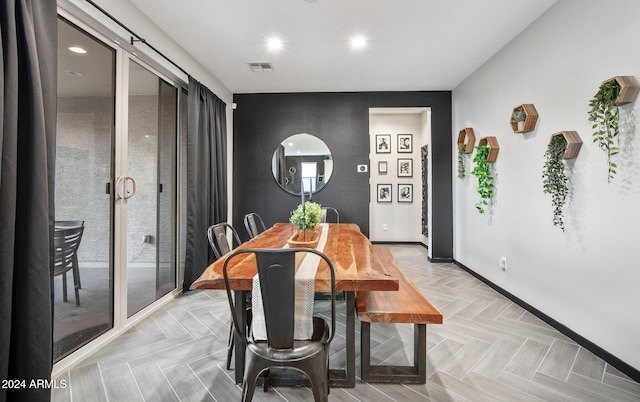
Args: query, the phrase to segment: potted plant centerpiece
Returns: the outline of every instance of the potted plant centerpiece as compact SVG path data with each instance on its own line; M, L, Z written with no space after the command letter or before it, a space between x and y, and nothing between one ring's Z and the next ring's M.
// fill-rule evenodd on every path
M320 227L316 227L321 220L322 212L320 204L311 201L307 201L303 204L301 204L291 213L290 222L293 224L298 226L298 230L288 241L290 247L304 247L315 248L318 243L320 235Z

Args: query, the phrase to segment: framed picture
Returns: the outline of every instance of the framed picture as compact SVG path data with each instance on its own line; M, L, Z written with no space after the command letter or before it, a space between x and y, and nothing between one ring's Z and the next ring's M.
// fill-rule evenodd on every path
M389 173L388 172L388 166L387 161L379 161L378 164L378 173L383 174Z
M413 202L413 185L411 184L398 184L398 202L410 203Z
M391 134L379 134L377 135L376 136L376 153L391 153Z
M400 153L411 153L413 152L412 141L412 134L398 134L397 152Z
M377 187L377 202L382 203L391 203L392 201L392 185L390 184L378 184Z
M413 160L410 158L399 158L398 161L397 172L397 176L400 177L412 177L413 175Z

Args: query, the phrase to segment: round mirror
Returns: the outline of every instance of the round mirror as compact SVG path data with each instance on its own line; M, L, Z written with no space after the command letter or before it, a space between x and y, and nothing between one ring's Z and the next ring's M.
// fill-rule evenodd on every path
M306 193L314 193L321 190L330 179L333 169L333 160L330 150L322 140L310 134L302 133L290 136L283 141L273 153L272 164L272 172L275 179L282 189L292 194L300 195L302 190Z

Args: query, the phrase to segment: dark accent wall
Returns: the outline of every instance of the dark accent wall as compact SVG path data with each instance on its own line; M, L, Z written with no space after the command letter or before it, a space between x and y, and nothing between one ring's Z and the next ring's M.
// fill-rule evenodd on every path
M356 172L356 164L369 164L369 107L430 107L431 111L433 190L432 255L434 259L453 259L452 196L452 118L450 91L417 91L410 92L234 94L234 101L237 105L234 115L233 206L233 223L243 239L247 238L242 221L245 213L258 212L268 227L276 222L287 222L291 212L300 202L300 198L287 193L278 186L271 173L271 160L273 152L281 141L293 134L304 133L312 134L323 140L331 150L334 161L334 171L327 185L313 196L313 200L339 210L341 221L356 223L366 236L369 232L369 174Z

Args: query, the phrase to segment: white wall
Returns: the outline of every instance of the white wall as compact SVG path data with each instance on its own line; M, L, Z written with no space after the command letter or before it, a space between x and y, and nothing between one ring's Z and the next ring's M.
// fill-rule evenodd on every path
M424 117L429 113L422 108L414 108L413 112L403 108L407 112L400 114L370 114L370 140L371 144L370 163L370 240L375 241L421 242L426 244L426 240L421 233L422 195L421 164L421 154L420 147L427 143L430 126L425 123L429 119ZM413 134L413 153L397 153L397 134ZM376 154L375 134L391 134L391 153ZM397 176L397 158L409 158L413 160L413 174L411 178ZM377 184L392 184L392 203L377 203ZM399 202L398 189L398 184L413 184L413 203ZM378 161L387 161L388 170L386 174L378 174ZM387 230L383 230L383 224L387 225Z
M633 0L598 1L594 0L561 0L453 91L454 130L451 141L456 141L458 131L465 127L473 127L478 138L495 134L500 144L500 152L494 167L497 178L492 212L481 216L474 208L477 197L475 178L455 179L454 190L455 259L634 367L640 370L640 317L637 310L640 305L640 266L637 252L640 223L640 138L634 126L640 112L640 100L621 108L621 117L625 122L621 142L623 148L618 158L619 172L611 184L607 184L606 156L591 140L591 125L588 119L588 104L602 81L616 75L640 75L640 54L635 45L640 34L640 2ZM551 134L563 130L577 130L584 143L577 159L570 162L572 194L565 208L566 233L553 226L551 198L542 191L543 156ZM510 114L515 105L534 102L540 116L536 130L524 135L512 133L509 123ZM507 257L507 271L503 273L498 264L500 256Z

